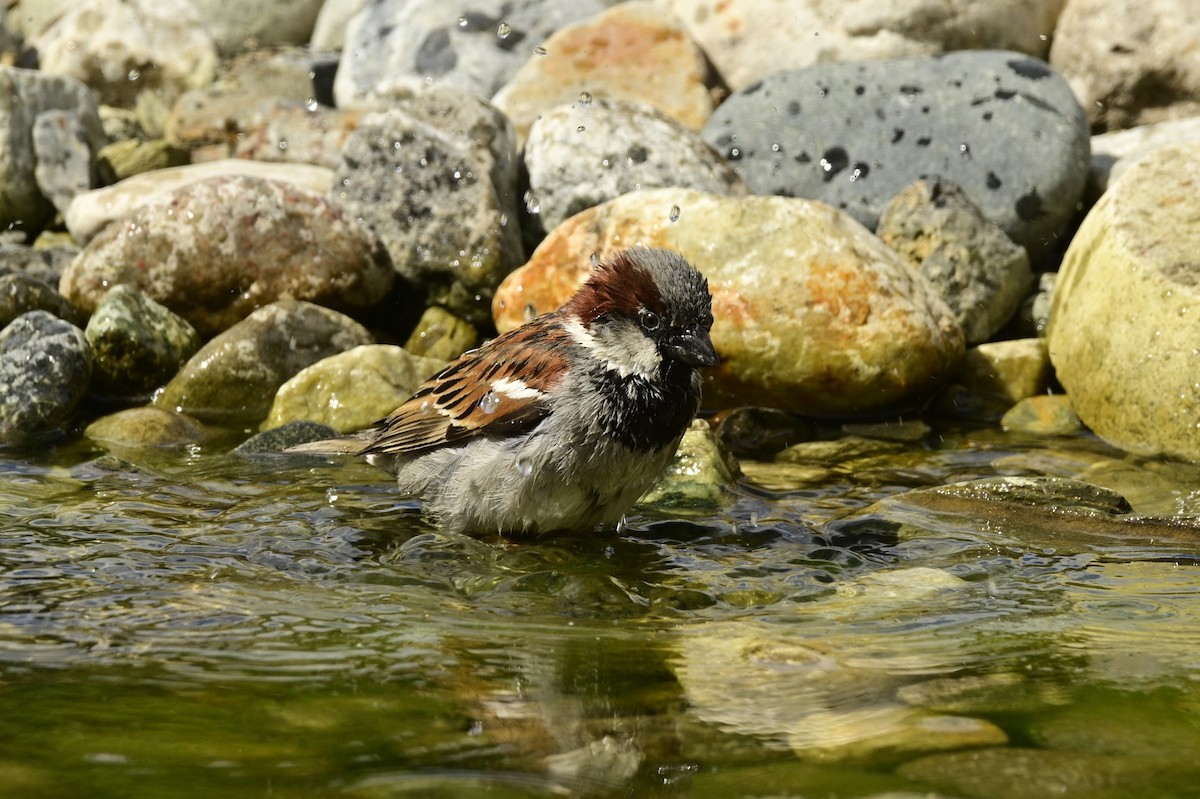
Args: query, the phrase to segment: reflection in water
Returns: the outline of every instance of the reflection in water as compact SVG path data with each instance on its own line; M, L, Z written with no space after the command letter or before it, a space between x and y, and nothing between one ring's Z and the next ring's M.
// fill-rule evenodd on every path
M1196 555L1185 542L1122 542L1051 528L1034 531L892 503L864 516L856 511L907 489L988 474L989 464L1097 463L1107 453L1024 453L994 438L947 436L868 463L821 465L818 480L788 488L780 474L818 474L801 463L768 475L721 513L687 519L644 512L620 534L556 537L521 543L449 535L432 528L367 465L250 461L207 451L129 463L68 450L0 461L0 713L7 721L0 784L22 796L163 796L186 784L193 795L374 796L627 796L846 795L936 789L994 796L997 784L940 783L938 775L983 773L965 766L970 756L992 763L1092 762L1103 754L1086 734L1114 706L1128 747L1163 723L1182 741L1195 739L1200 604L1193 589ZM1192 766L1168 757L1153 777L1168 795ZM1107 785L1144 787L1145 772L1111 760ZM1103 474L1131 482L1131 463ZM1153 704L1122 700L1156 692Z

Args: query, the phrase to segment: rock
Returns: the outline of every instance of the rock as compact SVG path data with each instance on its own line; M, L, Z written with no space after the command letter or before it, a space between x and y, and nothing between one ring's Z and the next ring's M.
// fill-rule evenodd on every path
M98 109L104 133L104 141L109 142L118 142L126 140L145 140L147 136L137 119L137 112L131 109L127 109L106 105L100 105Z
M938 678L902 687L897 692L897 697L907 704L936 712L993 716L998 714L1037 713L1044 710L1047 705L1060 705L1068 701L1062 688L1052 683L1031 679L1013 671L973 675L958 675Z
M87 392L92 370L91 357L82 330L44 311L33 311L19 317L0 332L0 445L24 445L59 434Z
M1200 21L1190 0L1156 0L1136 6L1102 0L1070 0L1059 21L1050 52L1050 62L1063 74L1088 114L1095 132L1109 131L1200 114L1200 65L1195 56L1195 44L1200 34Z
M172 448L200 444L207 438L207 431L200 423L184 414L153 407L140 407L125 410L103 417L91 423L83 432L88 438L107 447L122 450L150 448Z
M373 96L418 91L432 84L453 86L487 100L526 62L550 34L569 23L589 17L605 9L604 0L578 0L568 3L552 0L476 0L463 12L440 0L384 0L367 4L350 22L344 32L345 45L334 87L337 108L352 110L363 106L374 107Z
M669 509L674 512L712 513L731 501L740 471L737 461L726 449L707 422L698 419L693 421L680 443L674 458L658 482L641 497L638 504L645 509Z
M927 785L932 785L954 796L993 796L997 785L1003 785L1006 799L1042 799L1050 795L1067 799L1084 799L1097 796L1144 795L1170 795L1175 785L1194 776L1175 773L1163 779L1161 761L1111 754L1099 755L1094 753L1013 747L933 754L904 763L897 769L900 776ZM1146 790L1157 783L1159 789Z
M309 421L295 421L255 434L233 449L233 453L247 458L265 455L282 455L284 450L294 446L335 437L339 433L329 426ZM294 455L297 461L317 460L324 461L323 457L314 458L306 455Z
M955 50L1011 49L1044 59L1063 0L998 0L953 7L937 0L907 0L903 2L846 4L821 0L781 3L776 0L665 0L665 5L677 14L731 87L737 91L772 73L837 62L858 62L928 55Z
M1015 244L995 225L986 219L957 186L945 181L931 179L918 181L890 201L880 217L877 234L935 287L954 313L964 332L967 344L978 344L988 340L1007 323L1031 288L1033 277L1025 249Z
M597 98L635 101L653 106L693 131L701 129L713 110L708 67L702 51L691 42L678 19L660 6L645 0L629 0L586 20L564 27L545 40L544 55L528 60L491 100L512 120L519 139L524 141L531 125L541 113L588 93Z
M713 339L722 360L704 387L706 406L765 405L796 412L848 414L899 406L926 392L956 363L962 352L962 333L942 300L897 255L847 215L818 202L778 197L728 198L675 188L633 192L574 216L550 234L526 265L509 276L497 294L494 306L497 329L508 330L524 321L526 313L542 313L560 306L590 274L592 254L601 259L629 245L661 246L681 252L707 277L714 297Z
M812 439L816 434L814 425L796 416L774 408L751 406L743 406L732 411L720 421L716 433L722 444L736 457L769 460L782 450L798 442Z
M190 0L200 14L218 49L223 53L231 53L253 48L287 44L303 45L308 43L323 0L295 0L282 4L274 0L245 0L232 4L224 0Z
M161 139L143 142L135 139L128 139L111 143L100 150L96 159L97 178L102 185L109 185L143 173L189 164L189 155L186 150Z
M1001 425L1003 429L1010 432L1034 435L1071 435L1082 429L1082 425L1072 406L1069 397L1062 395L1040 395L1025 398L1016 403L1002 418Z
M148 399L152 392L162 386L176 374L184 363L200 349L201 337L190 324L130 285L117 285L105 294L87 324L85 335L94 357L94 392L109 397Z
M76 308L58 293L54 287L43 281L22 273L0 275L0 330L25 313L36 310L44 311L74 325L81 325L85 320Z
M524 259L515 204L515 149L506 119L484 103L443 89L424 93L387 112L366 115L346 142L330 195L373 228L386 249L397 272L427 293L427 304L440 305L480 327L487 326L491 300L497 284Z
M16 228L36 232L53 213L53 206L40 191L36 175L38 156L33 134L35 120L47 111L60 110L76 114L86 133L89 147L95 153L103 142L103 131L93 98L87 87L74 79L0 65L0 229Z
M806 441L788 447L776 455L775 462L834 467L846 466L853 462L901 452L905 449L900 442L854 435L848 435L838 439Z
M1045 336L1049 321L1049 315L1058 272L1046 272L1038 276L1037 287L1033 294L1026 298L1019 309L1012 326L1011 334L1022 337L1041 337Z
M13 32L27 39L34 37L43 31L72 6L78 0L39 0L33 3L27 0L14 7L10 7L8 12L7 21Z
M467 350L475 346L479 338L477 331L471 324L436 306L426 308L417 325L404 345L404 349L413 355L445 361L453 360Z
M191 414L202 421L230 425L256 423L262 420L271 408L272 399L280 386L303 369L326 357L371 342L370 334L359 324L337 312L308 303L286 299L256 310L245 319L210 341L197 353L154 399L155 406Z
M731 96L717 109L703 131L704 137L731 160L755 193L793 195L822 200L847 211L873 229L886 203L908 185L925 176L937 176L957 184L982 213L1015 241L1028 249L1034 262L1048 252L1076 211L1087 173L1089 140L1086 116L1063 79L1043 62L1013 52L966 52L938 57L854 64L828 64L771 75ZM1036 160L1026 157L1031 147L1039 152Z
M310 48L315 51L340 51L344 49L346 28L351 19L367 5L370 0L326 0L321 5L309 44Z
M214 162L162 169L128 178L117 184L80 195L71 204L65 216L67 226L75 240L85 244L108 225L126 216L150 201L173 194L188 185L218 177L249 176L289 183L317 192L327 192L333 180L333 170L324 167L296 164L276 164L237 159L231 159Z
M135 286L191 323L205 337L228 328L254 310L283 297L312 301L343 309L365 309L386 297L394 274L375 237L340 206L319 194L292 184L246 176L228 176L186 185L169 194L157 195L116 224L107 227L88 244L63 275L59 290L83 310L91 312L111 285L126 284Z
M891 655L876 635L847 633L826 639L810 634L806 637L759 622L744 620L737 622L713 622L681 635L674 667L691 715L725 733L785 744L806 762L873 761L881 756L1004 744L1008 737L997 727L981 719L935 714L899 703L892 696L906 673L918 673L921 667L936 671L946 668L933 654L925 655L926 663L920 654ZM939 582L932 582L933 569L919 569L917 574L898 576L893 585L907 585L899 591L882 579L877 586L863 584L841 603L821 602L821 609L845 614L850 606L871 601L874 593L893 615L902 607L923 605L940 593L961 592L966 583L943 573Z
M932 427L920 419L905 419L898 417L893 420L843 423L840 430L850 436L893 442L913 444L923 441L929 437L932 432Z
M57 247L49 249L39 249L22 245L0 245L0 275L21 274L56 287L63 272L80 251L76 248Z
M1059 378L1083 422L1100 436L1123 449L1143 455L1163 454L1195 461L1200 459L1200 428L1196 424L1200 388L1195 379L1200 353L1196 346L1195 317L1200 311L1200 267L1196 261L1200 232L1195 223L1200 207L1195 188L1200 180L1200 142L1159 149L1129 167L1089 213L1071 243L1060 270L1048 332L1049 353Z
M332 428L339 433L347 433L366 428L385 417L412 395L420 384L445 366L445 361L416 356L399 347L387 345L366 345L330 356L303 369L279 388L262 427L268 429L301 420L315 421Z
M64 212L74 197L91 189L94 182L93 152L90 148L88 128L80 114L74 111L52 110L37 115L33 127L33 146L37 161L34 172L36 182L43 195L51 201L57 211Z
M243 92L224 92L216 90L188 92L176 104L165 131L169 140L192 151L197 161L227 158L244 158L262 161L311 164L334 169L340 161L342 149L358 121L357 115L320 107L311 98L307 103L279 101L273 97Z
M1115 179L1126 167L1154 150L1164 146L1200 141L1200 116L1167 121L1091 136L1091 159L1088 177L1087 195L1090 206L1106 191L1110 181Z
M549 109L533 123L523 154L532 197L527 200L527 210L536 206L542 234L578 212L634 190L668 187L677 187L730 196L744 196L750 192L739 174L697 134L647 104L595 99L589 93L575 103Z
M1012 403L1044 393L1049 387L1051 367L1044 339L1030 338L981 344L966 351L960 367L958 378L961 383L973 391L998 397Z
M140 93L150 92L167 105L183 91L205 85L213 79L218 56L198 10L187 0L80 0L29 42L38 52L40 69L45 73L69 76L89 85L101 103L133 108Z

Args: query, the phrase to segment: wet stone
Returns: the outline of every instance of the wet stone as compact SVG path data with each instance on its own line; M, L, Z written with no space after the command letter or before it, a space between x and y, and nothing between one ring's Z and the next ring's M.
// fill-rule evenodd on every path
M478 333L470 323L437 306L427 307L404 345L404 349L413 355L448 361L453 359L474 346L478 341Z
M121 450L131 450L149 448L171 448L202 443L208 435L202 424L184 414L155 407L142 407L124 410L101 418L88 425L84 432L89 439L106 446Z
M702 135L730 160L756 193L808 197L842 208L872 229L890 199L922 176L935 175L956 183L983 214L1038 261L1056 241L1075 212L1088 170L1089 140L1087 118L1064 80L1044 63L1016 52L956 52L937 57L848 64L828 64L773 74L731 96L714 112ZM1039 153L1035 160L1026 156L1032 147Z
M237 446L233 451L236 455L251 456L280 453L289 448L303 444L335 437L339 433L331 427L317 422L301 420L289 422L256 434ZM294 456L308 460L311 456Z
M43 281L22 273L0 275L0 330L23 314L35 310L45 311L74 325L82 325L85 319L74 306L58 293L57 289Z
M1048 388L1052 372L1044 338L1027 338L987 343L968 349L964 356L957 378L969 390L1003 399L1012 403L1043 393Z
M967 345L986 342L1009 321L1030 289L1033 278L1026 249L1015 244L994 224L986 219L958 187L944 180L928 179L919 181L898 194L883 210L876 233L937 288L963 328Z
M371 342L371 336L361 325L335 311L295 300L283 300L260 309L209 342L187 362L183 368L153 400L156 406L188 413L205 422L234 425L259 422L266 416L278 387L306 367L328 356Z
M103 298L86 326L85 334L94 356L94 391L102 396L147 399L152 392L166 383L201 346L200 336L190 324L132 286L122 285L113 288Z
M76 247L57 247L45 249L31 247L21 244L0 245L0 276L12 274L21 274L53 286L57 286L63 272L80 251Z
M815 437L815 430L812 424L794 415L774 408L750 406L745 406L734 410L723 416L717 428L717 436L725 447L735 456L741 458L769 459L788 446Z
M173 167L182 166L189 162L189 155L187 151L161 139L144 142L136 139L120 140L103 147L97 155L96 163L98 181L105 185L113 184L135 175Z
M694 420L681 441L674 458L659 481L639 501L639 505L649 509L660 508L679 512L712 513L731 499L733 488L741 471L736 460L726 449L706 421Z
M92 370L91 356L82 330L44 311L33 311L19 317L0 332L0 444L25 444L60 433L87 392Z
M268 429L298 420L308 420L322 423L342 434L365 428L385 417L413 394L420 384L445 366L445 360L421 357L393 345L368 345L358 347L323 359L305 368L281 386L276 394L263 428Z
M1071 435L1082 429L1083 425L1075 411L1068 396L1059 394L1032 396L1021 400L1005 413L1001 421L1001 426L1006 431L1036 435Z

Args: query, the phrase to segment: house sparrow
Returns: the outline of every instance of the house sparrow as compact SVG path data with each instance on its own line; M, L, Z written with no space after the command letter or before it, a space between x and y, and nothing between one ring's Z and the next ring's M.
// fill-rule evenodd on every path
M447 530L526 534L614 525L663 472L700 404L701 378L696 369L719 363L708 333L713 321L707 280L677 253L660 249L632 248L603 264L561 309L540 316L453 361L375 427L338 439L300 446L291 451L355 453L395 474L402 493L422 500L425 513Z

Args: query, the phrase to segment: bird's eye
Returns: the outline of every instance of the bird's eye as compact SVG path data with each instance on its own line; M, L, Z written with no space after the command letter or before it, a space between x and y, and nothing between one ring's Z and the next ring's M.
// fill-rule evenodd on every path
M653 312L643 308L639 312L639 321L644 330L649 331L655 331L660 327L661 321L659 316Z

